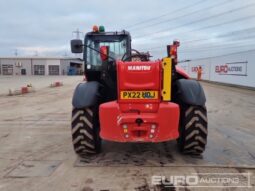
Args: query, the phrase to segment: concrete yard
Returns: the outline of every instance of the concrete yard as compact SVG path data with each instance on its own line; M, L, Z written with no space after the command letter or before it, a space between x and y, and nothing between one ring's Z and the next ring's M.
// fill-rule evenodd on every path
M21 77L0 78L0 95L10 88L31 82L38 91L34 93L17 96L0 96L0 191L96 191L110 191L133 190L138 191L163 190L255 190L255 122L255 91L217 85L203 82L202 84L206 92L209 127L209 133L207 149L202 157L192 157L179 154L177 150L175 141L153 145L149 144L126 144L103 142L103 152L97 156L85 159L79 159L74 152L72 146L70 125L71 119L71 100L73 91L77 83L82 80L82 76L70 77L65 76L60 79L56 77L33 77L29 80ZM200 188L183 185L167 188L160 186L153 186L151 182L152 176L162 176L169 177L175 175L189 176L195 173L229 173L236 173L242 178L246 180L245 173L250 173L249 188L243 187L232 188L223 183L220 187L209 188L207 183L199 183ZM56 88L46 88L50 83L57 80L64 82L64 86Z
M82 80L83 78L83 76L67 76L69 77L63 76L46 76L48 77L42 76L0 76L0 96L7 95L10 89L12 90L19 89L24 86L30 85L31 84L35 89L35 90L49 87L52 83L57 82L62 82L67 85L67 84L72 85L75 80Z

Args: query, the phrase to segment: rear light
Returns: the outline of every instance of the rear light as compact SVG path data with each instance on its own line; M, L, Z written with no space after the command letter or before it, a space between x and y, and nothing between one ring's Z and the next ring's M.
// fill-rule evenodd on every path
M93 32L105 32L105 27L103 26L99 26L99 27L96 25L94 25L92 29Z
M99 30L98 26L94 25L93 28L93 32L99 32Z
M170 49L170 56L173 58L177 58L177 46L176 45L172 45Z
M104 26L99 26L99 32L105 32L105 30Z
M167 51L168 57L177 58L177 49L179 45L177 42L176 44L172 45L168 45L167 47Z
M153 123L151 126L151 129L155 129L156 127L155 123L154 125Z

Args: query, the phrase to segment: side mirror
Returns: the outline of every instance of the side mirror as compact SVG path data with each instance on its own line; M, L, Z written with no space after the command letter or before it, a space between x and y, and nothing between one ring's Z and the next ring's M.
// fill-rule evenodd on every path
M82 53L83 51L83 45L82 40L78 39L73 39L75 40L71 40L71 52L74 53Z

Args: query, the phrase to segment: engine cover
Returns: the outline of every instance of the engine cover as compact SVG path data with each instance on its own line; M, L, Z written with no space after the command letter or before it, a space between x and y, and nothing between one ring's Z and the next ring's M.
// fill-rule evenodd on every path
M129 102L135 103L138 102L160 102L161 78L161 74L160 76L161 68L161 61L147 62L123 62L119 61L117 64L118 86L118 100L120 103Z
M162 101L161 91L162 89L162 61L146 62L125 62L119 61L117 64L118 88L118 100L101 104L99 113L100 121L100 135L102 139L121 142L160 142L175 139L179 136L178 130L179 116L179 105L168 101Z

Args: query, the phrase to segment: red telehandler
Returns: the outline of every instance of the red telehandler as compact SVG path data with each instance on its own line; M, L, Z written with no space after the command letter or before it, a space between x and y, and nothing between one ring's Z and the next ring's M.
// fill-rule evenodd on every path
M201 86L197 81L190 79L186 73L177 66L177 47L175 43L167 48L168 56L161 60L153 61L149 61L149 57L142 53L131 49L131 36L127 31L113 32L105 32L103 26L98 27L94 26L92 32L86 33L84 41L77 39L71 41L71 49L73 53L83 53L87 82L79 83L74 92L72 103L73 107L72 114L72 132L73 144L75 152L81 156L94 154L101 152L101 139L119 142L163 142L176 139L181 153L200 155L205 149L207 138L207 113L205 105L206 100L204 92ZM136 61L132 61L135 56ZM140 56L140 60L136 59Z

